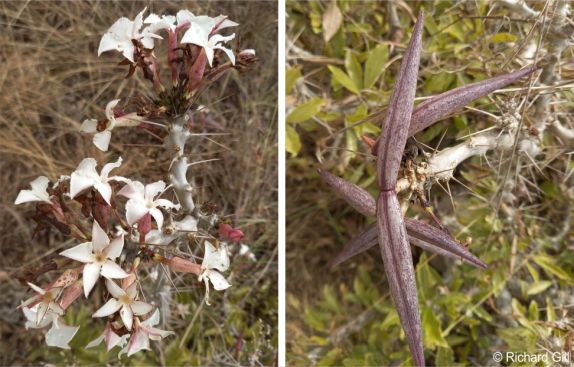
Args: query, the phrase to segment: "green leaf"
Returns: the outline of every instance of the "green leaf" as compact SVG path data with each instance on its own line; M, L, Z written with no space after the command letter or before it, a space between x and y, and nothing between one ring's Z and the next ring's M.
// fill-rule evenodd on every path
M288 116L287 115L286 122L289 123L297 123L305 121L313 117L318 113L325 102L322 98L317 97L313 97L308 101L294 108Z
M379 44L378 46L369 51L365 65L364 80L363 85L365 89L370 89L376 82L384 70L384 66L388 60L388 45L384 44Z
M510 42L514 42L517 40L517 36L509 33L508 33L501 32L496 34L491 37L491 42L494 43Z
M436 317L434 312L431 308L427 307L423 310L422 319L422 327L424 332L424 336L425 346L434 348L435 347L440 347L449 348L448 342L444 338L442 334L442 330L440 322Z
M541 267L550 275L553 275L563 280L570 281L573 279L566 271L556 264L555 259L550 257L546 255L536 255L538 256L533 256L533 260Z
M539 281L530 286L526 294L530 296L538 294L544 291L553 284L552 283L551 281Z
M285 83L286 87L286 94L289 94L295 85L297 81L301 76L301 66L295 66L297 67L290 68L286 70L286 79Z
M291 125L287 124L286 127L286 139L285 144L287 152L291 153L295 157L299 152L302 146L299 135L296 131Z
M348 74L351 79L359 92L362 88L363 80L363 72L361 64L359 63L354 54L351 50L347 50L345 57L345 66Z
M357 87L354 82L349 75L348 75L341 69L331 65L328 65L328 69L330 70L333 75L334 80L353 93L359 95L360 91Z

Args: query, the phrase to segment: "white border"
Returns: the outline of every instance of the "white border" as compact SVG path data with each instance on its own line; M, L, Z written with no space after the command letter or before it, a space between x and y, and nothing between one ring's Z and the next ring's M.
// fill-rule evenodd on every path
M286 187L285 183L286 179L285 162L285 82L285 34L286 30L285 23L286 18L285 9L285 0L279 0L278 3L278 177L278 244L279 248L278 257L278 298L278 366L286 366L286 296L285 292L286 282L286 260L285 256L286 252L285 232L286 224L285 215L286 205Z

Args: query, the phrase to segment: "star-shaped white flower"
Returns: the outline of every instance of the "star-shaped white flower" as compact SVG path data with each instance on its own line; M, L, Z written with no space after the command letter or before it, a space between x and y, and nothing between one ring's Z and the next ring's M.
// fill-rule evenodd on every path
M65 312L56 301L62 290L62 287L57 287L46 290L32 283L28 282L28 284L37 294L28 299L19 306L25 308L30 305L34 305L36 312L36 320L35 318L36 327L41 327L43 319L49 311L61 315Z
M148 319L142 322L139 321L139 318L135 318L135 325L134 329L135 331L130 338L127 348L128 357L142 350L150 350L149 345L149 340L159 340L175 333L172 331L167 331L153 327L158 324L160 320L159 309L156 309L152 316ZM121 353L126 351L122 351Z
M98 121L95 119L86 119L82 124L80 131L83 132L94 134L93 142L96 147L102 151L108 151L112 130L116 127L138 126L144 119L135 112L124 114L116 117L114 109L121 99L116 99L111 101L106 105L105 112L107 120L107 125L103 131L98 131Z
M15 201L15 205L17 205L28 202L33 202L40 201L52 204L51 203L47 189L49 182L50 182L48 178L44 176L40 176L30 183L32 190L21 190L18 195Z
M141 30L143 23L143 15L147 8L144 8L136 17L133 21L123 16L115 22L102 37L98 50L98 56L107 51L115 50L122 53L124 57L133 63L134 59L135 46L132 41L140 41L144 47L152 50L154 46L154 38L162 38L146 29Z
M135 181L131 181L118 192L118 195L126 196L129 200L126 204L126 217L129 225L133 225L148 213L155 219L159 230L162 228L164 219L161 210L157 207L162 207L168 209L179 209L180 205L172 202L166 199L155 199L156 196L164 191L166 184L162 181L158 181L144 186L141 182Z
M73 198L86 189L93 187L97 190L109 206L110 203L112 192L110 181L126 181L125 178L118 176L109 177L111 170L120 167L122 163L122 159L120 156L116 162L105 164L99 175L96 170L97 163L94 158L86 158L81 161L77 169L71 174L70 185L70 197Z
M216 18L213 18L205 16L198 16L190 18L190 26L182 38L181 43L190 43L202 47L204 50L210 66L212 66L212 62L214 57L215 49L219 49L225 52L232 64L235 64L235 56L232 50L221 45L235 38L235 34L228 36L224 36L217 34L212 34L215 27L217 27L216 31L224 28L239 25L236 23L228 20L221 16ZM186 19L178 14L178 24L180 18Z
M48 346L57 347L64 349L70 349L69 343L79 329L79 326L69 326L60 321L59 315L51 311L48 312L43 320L40 324L36 324L39 305L37 305L31 308L23 307L23 312L27 320L25 324L26 329L32 328L37 329L44 328L50 324L52 325L49 331L47 332L45 341Z
M109 292L114 298L112 298L92 315L92 317L105 317L113 314L119 310L121 318L126 328L131 331L133 322L133 315L144 315L150 312L154 307L150 304L136 300L137 296L137 283L133 282L125 291L123 289L111 280L106 279L106 286Z
M92 242L83 243L60 253L60 255L85 263L83 270L83 282L84 294L87 297L101 275L106 278L111 279L117 279L129 276L115 261L121 254L124 243L124 235L114 238L111 242L106 233L100 226L97 221L93 221Z
M103 341L105 341L107 351L109 351L116 346L123 347L127 344L128 337L129 339L130 334L126 334L120 337L113 331L111 323L108 323L105 328L103 333L97 338L92 341L86 345L86 349L95 347L99 345Z
M224 272L228 270L230 264L228 252L225 244L222 242L217 250L209 241L205 241L205 254L201 266L202 272L199 276L199 281L204 281L206 289L206 302L209 306L209 281L211 282L215 290L225 290L231 286L225 278L219 271Z

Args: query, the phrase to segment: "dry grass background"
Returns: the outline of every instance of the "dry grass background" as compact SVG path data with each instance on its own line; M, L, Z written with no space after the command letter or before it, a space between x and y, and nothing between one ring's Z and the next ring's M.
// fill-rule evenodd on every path
M277 281L277 145L277 5L273 2L222 2L42 1L20 1L0 3L0 132L0 186L3 192L0 198L0 291L3 296L0 302L0 365L23 363L31 349L44 345L40 332L24 332L22 317L15 309L19 301L27 296L27 290L12 277L22 264L37 266L48 256L63 246L62 238L54 233L43 233L32 240L31 204L14 207L13 203L18 191L40 174L53 180L63 174L69 174L83 158L93 156L101 163L112 160L120 151L125 161L118 174L139 178L161 179L169 158L149 135L127 129L114 131L110 152L102 153L93 146L90 137L77 133L81 123L87 117L102 118L104 105L112 99L133 96L137 92L150 96L151 90L141 74L125 80L126 68L117 65L119 54L107 53L98 58L96 53L101 35L120 16L134 17L145 6L159 14L186 8L197 14L217 15L221 13L240 23L233 47L255 48L261 61L250 71L242 75L234 71L209 89L199 101L210 107L214 120L230 134L209 139L199 138L192 142L194 159L219 158L217 162L198 166L191 171L202 183L196 197L217 203L223 213L234 214L236 223L243 229L259 260L256 264L243 263L240 271L235 271L233 283L251 288L241 305L249 308L250 322L261 319L275 330L277 317L257 309L276 307ZM182 333L188 323L181 321L174 325L176 333ZM259 357L270 362L275 357L273 352ZM147 146L129 146L136 142Z

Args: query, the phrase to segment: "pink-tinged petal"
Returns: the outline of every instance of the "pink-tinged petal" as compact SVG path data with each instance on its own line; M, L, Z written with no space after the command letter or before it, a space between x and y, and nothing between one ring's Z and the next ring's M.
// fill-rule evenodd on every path
M60 303L61 308L65 310L66 309L83 293L83 288L81 282L75 282L74 284L67 287L64 291L61 299L59 305Z
M161 180L156 182L149 184L145 186L145 197L149 199L152 199L160 193L164 191L165 187L166 186L164 181Z
M107 351L109 351L116 346L121 343L122 339L122 338L113 331L109 323L104 332L104 338L106 342L106 347Z
M150 350L149 345L149 337L145 331L138 329L132 336L128 344L128 357L142 350Z
M394 192L381 192L377 204L377 221L379 232L379 243L385 271L390 287L392 297L396 306L401 323L416 366L423 366L425 362L423 350L420 315L418 305L418 297L412 257L398 199Z
M93 142L96 147L102 151L106 152L108 150L110 141L111 139L111 131L107 130L97 133L93 136Z
M109 279L106 279L106 287L109 293L115 298L119 298L126 295L126 292L118 285L113 281Z
M138 315L139 316L144 315L148 313L153 309L153 305L140 301L134 301L130 306L132 311L134 315Z
M107 179L109 177L109 173L114 169L120 167L122 163L122 159L123 158L119 157L116 162L113 162L105 164L101 171L100 177L101 176L103 179Z
M202 269L201 265L197 264L190 260L182 258L175 256L165 262L165 264L169 266L170 270L176 272L192 273L197 275L201 274Z
M37 326L40 325L40 324L46 315L47 311L48 311L49 305L47 302L40 302L38 305L37 313L36 316L37 316L36 320L36 324Z
M224 276L215 270L209 270L207 275L213 286L215 290L221 291L231 287L231 284L226 280Z
M366 216L375 216L376 212L376 201L366 190L354 184L321 169L316 169L326 183L330 185L340 196L356 210Z
M413 111L409 131L409 135L413 135L452 113L458 110L471 102L496 90L504 87L523 77L528 76L537 69L534 65L521 70L501 75L454 89L438 95L426 100L417 106Z
M104 250L104 254L106 255L108 259L112 260L116 260L121 254L123 249L124 243L124 234L122 233L119 237L115 237L110 243Z
M156 308L154 312L149 318L144 321L140 323L140 326L144 326L143 327L148 329L160 323L160 315L159 308Z
M64 324L60 322L53 322L52 326L46 335L46 345L53 347L58 347L64 349L70 349L69 343L76 334L79 329L79 326L69 326Z
M89 263L94 261L93 246L91 242L86 242L64 251L59 254L63 256L84 263Z
M417 20L411 39L404 55L400 70L390 100L381 135L381 145L378 150L377 165L378 184L381 190L394 190L396 185L397 177L408 134L416 87L420 56L422 33L424 17L422 10Z
M125 305L121 308L120 313L120 315L123 322L126 328L131 331L133 322L133 315L132 311L130 307L126 305Z
M87 298L89 294L95 285L100 276L101 265L94 263L89 263L84 266L83 273L83 286L85 297Z
M84 120L80 128L81 133L82 132L91 133L95 133L97 132L97 128L98 122L96 119L87 119L85 120Z
M101 271L101 275L109 279L118 279L125 278L129 276L129 274L123 270L120 266L111 260L108 259L102 266Z
M118 192L118 195L126 197L129 199L138 199L144 202L144 194L145 190L144 186L141 182L137 181L130 181Z
M160 209L154 208L153 208L148 211L155 220L157 224L158 229L161 230L163 225L163 219L164 221L163 214Z
M168 331L152 327L141 325L141 327L148 335L148 336L151 340L155 340L158 341L170 335L174 335L176 334L172 331Z
M100 252L104 250L108 246L110 242L109 238L107 234L101 227L98 222L94 220L92 230L92 244L94 252Z
M122 305L119 301L114 298L113 298L109 300L105 304L92 315L92 317L96 318L97 317L106 317L111 315L118 311L122 306Z
M31 288L37 293L41 295L47 294L46 293L46 291L42 288L30 282L27 282L27 283L29 286Z
M129 225L133 225L148 213L150 209L146 205L144 201L139 200L135 199L130 199L126 204L126 218Z
M128 287L126 290L126 292L129 298L133 300L134 299L136 298L137 294L137 282L133 281Z
M94 183L94 187L102 197L108 205L112 205L111 204L112 189L110 184L106 182L101 182L99 181Z

